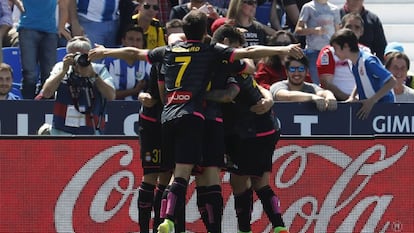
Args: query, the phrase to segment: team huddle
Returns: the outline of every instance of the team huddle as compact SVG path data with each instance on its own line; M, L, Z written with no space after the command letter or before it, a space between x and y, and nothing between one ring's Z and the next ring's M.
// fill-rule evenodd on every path
M281 54L287 55L299 60L304 56L299 45L277 46L256 46L240 48L244 41L242 34L234 26L222 25L213 35L211 44L203 41L207 27L207 18L205 14L193 9L183 20L184 41L178 40L167 46L146 50L129 47L112 49L97 47L89 52L90 59L101 59L108 56L123 59L148 60L153 66L148 91L140 94L139 98L143 104L140 114L140 130L141 154L144 171L144 179L139 191L139 220L141 232L148 232L152 207L154 209L155 217L153 229L161 233L178 232L185 232L185 199L188 182L192 174L196 176L197 192L197 204L207 232L221 232L221 224L223 204L220 182L220 172L224 167L225 153L234 165L227 170L231 173L231 182L235 199L235 205L240 232L251 232L250 222L254 190L262 202L266 213L273 226L276 233L287 232L281 216L278 199L269 185L269 176L274 148L279 136L272 111L273 99L268 90L259 87L249 73L253 70L246 58L256 58ZM168 175L172 173L171 183Z

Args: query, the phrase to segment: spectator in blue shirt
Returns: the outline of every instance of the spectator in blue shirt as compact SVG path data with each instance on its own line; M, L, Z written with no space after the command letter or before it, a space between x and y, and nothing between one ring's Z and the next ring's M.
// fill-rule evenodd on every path
M341 60L349 59L352 63L351 69L356 82L356 86L350 96L349 101L355 100L357 94L362 105L361 109L358 110L357 115L360 119L367 119L374 105L378 102L395 102L395 97L392 90L397 82L395 77L385 68L379 58L367 52L360 50L358 46L358 40L355 34L349 29L341 29L332 36L329 44L334 47L335 53Z
M142 90L145 86L151 67L152 66L145 61L130 61L121 59L111 58L105 58L104 63L112 77L115 85L116 93L116 99L121 100L137 100L138 95ZM136 25L130 25L123 34L122 39L122 46L128 47L128 46L143 49L145 41L144 36L144 32L142 28Z
M47 0L41 1L23 0L22 1L25 11L21 14L19 23L17 28L19 35L19 43L22 68L22 88L21 92L24 99L33 99L41 88L48 77L56 61L56 50L58 42L58 29L56 21L57 0ZM63 9L59 7L59 15L62 15Z
M118 14L119 0L69 0L68 6L70 14L70 20L72 25L76 26L75 35L80 35L83 31L90 40L92 45L98 44L107 47L117 47L117 35L119 27L119 16ZM74 12L75 8L77 12Z

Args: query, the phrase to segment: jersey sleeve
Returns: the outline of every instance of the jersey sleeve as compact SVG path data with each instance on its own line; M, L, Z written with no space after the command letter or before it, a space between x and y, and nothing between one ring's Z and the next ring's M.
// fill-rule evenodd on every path
M236 80L238 83L240 88L248 97L250 104L254 104L262 98L264 98L263 97L260 91L257 86L258 86L257 82L255 80L252 75L242 74L243 75L238 75L236 76Z
M243 72L246 68L246 66L247 66L245 62L241 60L236 60L236 61L228 63L225 62L225 65L221 66L225 69L220 71L220 72L229 73L239 74Z
M333 51L331 50L329 46L325 46L320 52L317 59L316 64L318 72L319 75L328 74L334 75L335 71L335 63Z
M115 89L115 85L113 79L113 78L104 64L97 64L92 66L94 70L104 82L110 86L114 89Z
M305 4L300 11L298 21L302 21L306 23L309 19L310 15L310 10L311 10L307 4Z
M365 65L367 73L371 74L371 78L372 77L380 79L383 84L385 84L392 76L392 74L385 68L377 56L371 56L365 61Z
M149 51L148 52L147 57L147 61L151 64L159 62L162 63L164 58L166 48L168 47L164 46L161 46L163 47L158 47Z
M276 101L279 99L276 99L276 95L280 90L288 90L287 81L278 81L280 82L276 82L271 85L269 90L270 90L271 93L275 101L276 100Z
M221 61L221 63L229 63L234 62L233 55L234 57L234 49L230 47L220 44L215 44L214 47L215 52L217 56Z

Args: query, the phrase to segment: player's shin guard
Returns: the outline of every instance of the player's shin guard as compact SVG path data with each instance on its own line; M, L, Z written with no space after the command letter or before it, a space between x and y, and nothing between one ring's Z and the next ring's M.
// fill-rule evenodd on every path
M149 231L149 224L151 216L151 211L153 206L154 190L155 186L150 184L146 183L143 182L139 188L138 195L138 205L139 219L140 231L143 233L148 233Z
M236 195L234 195L235 203L236 214L238 223L238 227L240 231L245 232L250 232L251 230L251 215L253 204L253 193L252 189L249 189L244 192L240 194Z
M169 190L167 197L166 215L166 219L172 220L177 225L175 230L182 233L185 228L185 199L187 188L187 181L183 178L178 177L174 179Z
M221 227L223 207L223 200L221 192L221 187L218 185L212 185L214 186L202 187L197 187L197 204L200 214L208 232L213 233L221 233Z
M160 210L160 219L161 223L166 217L167 200L167 197L169 193L169 191L171 187L169 184L165 189L163 193L162 194Z
M279 202L279 200L274 193L270 186L265 186L259 190L255 191L257 195L261 201L263 207L266 214L274 227L285 227L280 211Z
M161 208L161 203L163 194L167 186L158 184L155 190L153 205L154 214L153 229L157 229L159 225L162 221L160 216Z

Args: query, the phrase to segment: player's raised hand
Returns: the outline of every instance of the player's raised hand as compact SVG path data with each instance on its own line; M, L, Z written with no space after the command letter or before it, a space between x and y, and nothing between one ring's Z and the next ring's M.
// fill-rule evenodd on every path
M300 44L292 44L285 46L287 50L287 55L291 56L295 58L302 58L304 55L304 53L301 47L300 48Z
M88 54L88 57L90 61L97 60L105 58L105 54L106 48L102 45L95 44L95 48L91 49Z

